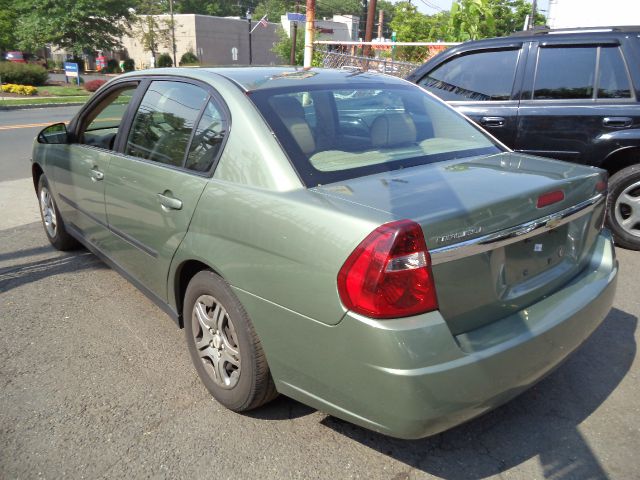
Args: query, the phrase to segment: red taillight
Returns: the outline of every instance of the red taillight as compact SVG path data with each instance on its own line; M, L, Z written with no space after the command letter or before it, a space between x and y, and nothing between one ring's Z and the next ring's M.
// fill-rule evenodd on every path
M606 191L608 186L608 184L606 180L601 180L596 183L595 190L597 193L601 193Z
M409 220L402 220L380 226L365 238L347 259L338 275L338 289L341 300L347 309L372 318L391 318L404 317L432 311L438 308L436 293L430 266L430 258L421 228L417 223Z
M537 208L541 208L561 201L565 198L563 190L557 190L540 195L537 200Z

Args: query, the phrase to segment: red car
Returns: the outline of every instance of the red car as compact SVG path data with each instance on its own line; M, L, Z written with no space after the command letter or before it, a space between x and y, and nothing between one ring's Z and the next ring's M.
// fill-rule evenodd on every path
M8 61L18 63L27 63L22 52L18 51L11 51L6 53L5 59Z

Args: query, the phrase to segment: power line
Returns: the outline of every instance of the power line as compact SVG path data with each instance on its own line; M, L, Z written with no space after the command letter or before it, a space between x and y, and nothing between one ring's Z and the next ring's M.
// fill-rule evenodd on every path
M439 12L443 11L443 9L434 3L431 2L427 0L420 0L424 5Z

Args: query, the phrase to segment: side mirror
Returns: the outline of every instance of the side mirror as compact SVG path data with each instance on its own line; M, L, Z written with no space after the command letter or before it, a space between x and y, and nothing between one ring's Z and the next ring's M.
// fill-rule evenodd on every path
M66 125L63 123L58 123L49 126L45 128L38 134L37 139L38 143L45 144L65 144L69 143L69 135L67 131Z

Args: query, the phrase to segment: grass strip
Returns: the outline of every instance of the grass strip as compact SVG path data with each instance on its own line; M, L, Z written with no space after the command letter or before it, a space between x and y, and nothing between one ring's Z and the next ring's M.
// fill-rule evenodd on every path
M54 104L77 103L86 101L88 97L87 95L79 95L75 96L71 96L47 98L41 98L35 97L20 99L13 98L9 99L0 99L0 107L5 106L35 105L42 104Z

